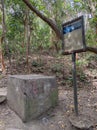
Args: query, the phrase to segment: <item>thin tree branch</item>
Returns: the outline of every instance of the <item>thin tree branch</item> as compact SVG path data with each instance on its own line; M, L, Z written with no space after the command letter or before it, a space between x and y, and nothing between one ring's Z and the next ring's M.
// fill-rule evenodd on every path
M84 49L80 49L76 51L65 51L61 53L64 55L69 55L73 53L74 52L79 53L89 51L94 53L97 54L97 48L91 47L86 47L85 51Z

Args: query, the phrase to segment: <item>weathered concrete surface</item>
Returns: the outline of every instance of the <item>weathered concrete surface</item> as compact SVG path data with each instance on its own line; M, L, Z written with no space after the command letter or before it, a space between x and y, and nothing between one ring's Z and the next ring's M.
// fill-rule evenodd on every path
M7 97L8 103L11 109L12 109L20 116L23 121L28 121L36 118L46 111L51 107L54 107L56 105L58 98L58 90L55 77L53 76L34 75L12 75L14 76L9 76L8 81L8 88Z
M5 100L6 102L7 92L7 88L2 87L4 88L0 88L0 104L4 102Z

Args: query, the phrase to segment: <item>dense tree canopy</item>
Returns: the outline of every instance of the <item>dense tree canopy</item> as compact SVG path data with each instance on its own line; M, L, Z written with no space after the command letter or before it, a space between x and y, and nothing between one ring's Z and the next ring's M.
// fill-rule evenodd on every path
M55 48L57 52L60 48L60 43L63 37L62 33L61 28L62 23L77 17L81 15L85 16L86 33L86 37L87 43L92 48L88 47L87 46L87 50L97 53L97 48L96 50L97 42L97 0L85 0L87 1L81 0L24 0L20 1L16 0L5 0L7 1L1 0L0 5L0 11L1 9L0 16L0 41L2 48L3 52L2 56L6 56L10 58L11 57L26 56L27 63L28 61L29 54L35 50L44 49ZM94 45L95 48L93 48Z
M68 8L66 10L65 15L68 9L69 8L70 8L75 15L83 14L83 12L86 16L86 13L88 17L90 14L93 20L93 23L95 23L94 28L95 28L95 32L94 35L97 35L97 30L96 20L95 20L97 16L96 15L96 11L97 5L96 0L90 0L85 2L82 0L73 0L75 1L70 1L69 3L69 7L67 2L66 4L66 1L65 3L67 7L68 5ZM58 38L60 38L62 41L63 37L63 36L61 32L58 28L58 24L56 24L50 19L43 14L34 7L29 1L25 0L23 0L26 5L35 13L50 26L55 32ZM92 48L88 47L85 49L88 51L93 51L91 52L97 53L97 49L90 47ZM94 41L96 41L97 43L97 36L95 38L95 36L93 37ZM54 2L59 4L62 2L57 1ZM62 3L61 6L59 9L62 8ZM92 38L88 37L89 40ZM85 22L87 22L90 20L88 19L89 20ZM63 4L64 2L62 0ZM68 18L68 13L67 16ZM85 5L86 3L86 7ZM56 20L55 22L57 22ZM69 18L70 20L70 17Z

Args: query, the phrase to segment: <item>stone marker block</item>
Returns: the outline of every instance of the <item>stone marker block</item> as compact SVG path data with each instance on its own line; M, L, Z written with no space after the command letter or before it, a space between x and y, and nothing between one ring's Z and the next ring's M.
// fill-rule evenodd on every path
M58 90L56 82L56 78L53 76L34 75L13 75L8 77L8 89L7 96L8 104L10 107L12 109L19 115L24 122L31 121L29 120L34 119L36 118L42 114L50 108L55 106L58 100Z

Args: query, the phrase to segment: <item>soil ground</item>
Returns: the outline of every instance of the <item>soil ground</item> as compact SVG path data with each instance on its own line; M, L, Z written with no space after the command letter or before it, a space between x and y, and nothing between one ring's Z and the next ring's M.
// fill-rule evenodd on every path
M74 107L72 79L72 67L71 60L70 56L58 57L56 57L48 55L43 55L39 56L35 54L30 59L29 63L29 67L25 64L25 60L21 60L20 58L17 62L13 60L12 63L11 69L10 71L10 66L6 62L7 67L7 71L6 75L1 74L0 79L0 88L7 88L7 78L9 74L26 74L30 73L32 74L36 73L37 74L52 75L56 75L57 81L58 82L59 96L58 105L54 108L52 108L49 110L36 120L34 120L28 123L23 123L19 117L8 107L7 102L0 104L0 130L72 130L69 120L72 116L75 116ZM93 124L94 130L97 130L97 60L95 56L91 56L86 59L86 55L80 55L78 59L77 60L77 76L78 96L78 102L79 116L82 116L82 118L87 117Z

